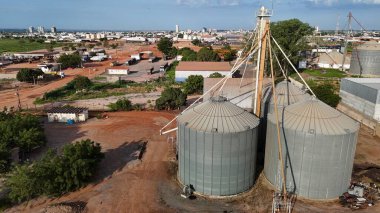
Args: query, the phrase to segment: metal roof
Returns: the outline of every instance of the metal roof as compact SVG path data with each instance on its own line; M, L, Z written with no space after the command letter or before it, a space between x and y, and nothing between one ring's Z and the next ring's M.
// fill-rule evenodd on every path
M230 62L195 62L193 61L189 62L185 61L181 61L176 68L176 71L230 71L231 69L231 65L228 63Z
M197 105L186 111L180 116L178 118L178 122L183 124L187 123L187 127L193 129L197 131L207 132L230 133L240 132L255 128L259 125L260 120L254 115L233 104L223 97L214 97L206 102Z
M82 113L87 110L88 110L87 108L83 108L67 107L55 107L51 109L46 111L48 113L58 113L67 114L71 114L76 113L74 114Z
M306 100L310 99L312 97L304 90L303 90L296 86L292 83L288 81L284 80L276 85L277 105L278 106L283 107ZM274 100L273 95L271 99L271 104L274 104Z
M332 135L341 135L350 133L358 131L359 126L358 122L355 121L342 113L331 107L319 100L313 98L313 99L294 104L287 107L285 107L283 116L281 121L285 129L289 129L297 131L311 134ZM276 117L272 114L267 117L274 122Z
M368 41L370 42L367 42L357 47L358 50L367 50L376 51L380 51L380 43L378 42L372 41Z

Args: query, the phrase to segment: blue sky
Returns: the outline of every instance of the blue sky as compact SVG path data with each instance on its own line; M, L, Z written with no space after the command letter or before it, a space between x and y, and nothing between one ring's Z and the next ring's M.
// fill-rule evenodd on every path
M222 29L249 29L254 27L255 21L255 13L262 4L272 8L272 0L0 0L0 28L26 28L30 26L43 26L48 27L55 25L58 29L131 30L174 30L177 23L182 29L199 29L203 27ZM273 0L274 15L272 21L297 18L314 26L318 26L322 29L335 29L338 15L340 17L340 24L342 29L346 23L347 15L349 11L368 29L380 29L380 0Z

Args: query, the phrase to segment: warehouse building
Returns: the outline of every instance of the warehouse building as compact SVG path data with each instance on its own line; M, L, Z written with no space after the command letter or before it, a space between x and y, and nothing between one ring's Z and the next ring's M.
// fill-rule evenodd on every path
M380 122L380 78L345 78L341 80L340 96L342 99L342 103L356 110L364 115L369 117Z
M351 63L351 67L349 73L352 74L363 76L380 76L380 43L372 41L363 44L354 49L352 55Z
M51 122L61 122L65 123L70 121L70 120L74 122L83 122L87 120L88 118L88 109L86 108L63 107L57 107L51 109L47 111L48 121Z
M200 75L204 77L205 78L216 72L219 73L224 76L229 74L231 70L231 66L230 66L229 62L180 62L176 69L175 74L175 79L177 82L181 82L186 81L187 78L191 75Z

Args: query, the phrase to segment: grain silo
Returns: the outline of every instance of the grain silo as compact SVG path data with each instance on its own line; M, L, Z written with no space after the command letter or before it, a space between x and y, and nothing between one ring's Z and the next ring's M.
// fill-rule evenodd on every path
M178 130L177 134L178 142L179 174L178 172L180 182L184 185L192 185L196 192L207 195L220 196L234 195L248 190L253 187L256 169L256 159L257 139L259 119L255 116L231 103L222 97L215 97L208 101L191 108L178 117Z
M351 74L369 76L380 76L380 43L372 41L373 42L367 42L359 46L353 50L351 58L351 63L349 73Z
M288 190L294 192L299 196L311 199L326 199L335 198L339 196L348 189L350 182L359 127L358 123L347 116L332 108L319 100L312 99L285 107L284 112L280 117L281 139L282 149L285 167L286 183ZM281 186L281 169L277 166L281 165L278 156L278 148L276 122L275 114L268 114L268 122L264 171L266 178L274 185L278 187Z
M278 110L280 111L285 107L289 105L310 99L311 97L306 91L298 87L291 82L286 80L284 80L276 85L276 89L277 101ZM274 108L274 100L272 95L269 103L267 112L269 113L273 113L275 109Z

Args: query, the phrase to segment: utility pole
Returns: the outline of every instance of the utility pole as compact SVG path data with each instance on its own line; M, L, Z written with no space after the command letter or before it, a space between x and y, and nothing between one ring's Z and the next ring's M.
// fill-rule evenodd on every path
M269 19L272 15L270 11L264 7L262 6L259 11L257 15L257 24L259 43L258 57L257 62L256 75L255 96L253 109L256 116L260 117L261 110L262 86L262 82L264 74L265 63L266 51L267 40L268 36L269 24Z
M348 25L349 29L345 37L344 50L342 64L342 71L345 72L345 68L344 66L346 59L347 53L348 41L348 37L353 37L352 28L352 17L353 17L351 12L349 12L348 19Z

